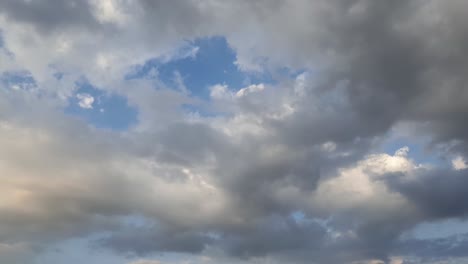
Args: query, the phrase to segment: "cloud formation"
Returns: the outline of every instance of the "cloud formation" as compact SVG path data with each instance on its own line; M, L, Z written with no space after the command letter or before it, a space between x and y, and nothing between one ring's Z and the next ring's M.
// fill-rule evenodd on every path
M466 256L466 235L436 239L420 239L407 236L419 224L447 219L465 219L468 212L466 203L468 128L465 121L468 110L468 50L467 3L458 0L408 1L133 1L117 0L95 1L7 1L0 2L0 248L0 262L30 263L49 245L71 238L101 235L89 243L101 249L143 258L155 253L182 253L208 257L195 262L258 263L429 263L441 260L461 263ZM272 80L249 84L237 90L225 82L207 86L209 98L201 98L183 86L183 76L179 76L179 87L171 87L154 71L147 77L130 79L125 77L149 60L169 61L197 56L198 48L189 47L194 39L222 35L237 55L235 63L248 77L268 72ZM103 92L121 96L138 111L138 123L124 131L99 129L64 111L71 98L77 98L80 108L91 109L97 100L91 94L78 92L78 83L84 79ZM391 139L392 133L403 133L411 140L424 139L423 146L431 155L445 157L436 161L417 161L412 155L412 146L399 148L395 153L383 153L382 146ZM184 111L187 105L197 107L198 111ZM161 263L153 260L141 260L134 263Z

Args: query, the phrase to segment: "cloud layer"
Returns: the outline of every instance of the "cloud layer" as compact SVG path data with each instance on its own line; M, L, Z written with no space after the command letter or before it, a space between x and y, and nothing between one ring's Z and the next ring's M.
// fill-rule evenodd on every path
M460 264L467 255L466 234L435 239L421 239L410 236L411 230L423 223L465 218L468 212L467 191L468 127L464 121L468 112L468 49L467 4L462 1L192 1L21 1L7 0L0 3L0 247L0 262L30 263L50 245L72 238L99 235L89 243L97 248L143 259L133 263L163 263L149 258L155 253L187 253L194 257L192 263L430 263L442 260ZM163 63L197 55L197 47L186 48L196 39L222 36L236 53L236 66L247 76L271 75L272 80L247 84L237 91L226 82L206 86L210 98L201 98L185 86L182 75L174 87L165 83L155 71L141 78L125 78L147 62L155 59ZM100 98L77 91L83 79L105 95L118 95L138 111L138 123L123 131L99 129L64 111L72 99L78 99L79 107L91 111ZM381 149L395 137L406 137L411 147L399 146L394 154ZM436 160L422 161L412 156L412 147L424 148ZM187 112L187 104L197 109Z

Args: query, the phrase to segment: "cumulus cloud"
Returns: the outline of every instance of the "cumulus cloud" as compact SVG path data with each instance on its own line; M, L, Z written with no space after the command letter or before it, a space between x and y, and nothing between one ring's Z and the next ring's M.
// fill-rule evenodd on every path
M467 183L468 127L465 121L468 110L467 70L468 62L468 29L465 15L468 5L461 1L261 1L21 1L7 0L0 3L0 222L0 262L30 263L47 245L70 238L105 233L92 244L119 253L141 256L170 252L204 255L228 263L428 263L441 260L454 262L467 257L465 236L423 240L404 236L419 224L447 219L461 219L467 216ZM270 73L273 80L246 85L236 90L225 83L208 86L209 98L205 100L190 94L179 77L178 87L167 87L156 74L150 78L130 79L125 77L146 61L158 58L163 64L175 59L196 57L200 49L191 44L195 38L222 35L236 54L235 64L247 74ZM138 124L125 131L110 131L96 128L63 112L68 101L75 96L81 109L94 108L95 96L77 90L77 82L84 79L102 92L119 94L138 111ZM401 123L409 124L411 137L425 138L423 147L436 156L454 157L447 166L440 161L416 161L410 142L393 153L383 153L382 148L392 130ZM215 115L190 115L182 110L188 103ZM137 216L145 219L145 224L135 226L124 219ZM132 264L155 264L161 262L142 260ZM26 89L11 89L12 79L18 86Z
M76 96L79 101L78 104L81 108L88 109L93 109L94 97L88 94L85 93L81 94L82 93L76 95Z
M452 167L456 170L462 170L468 168L468 166L466 162L463 158L464 157L458 156L452 160Z

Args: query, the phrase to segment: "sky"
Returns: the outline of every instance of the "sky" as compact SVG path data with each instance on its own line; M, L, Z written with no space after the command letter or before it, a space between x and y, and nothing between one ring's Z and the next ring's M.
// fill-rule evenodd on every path
M251 264L451 264L468 263L468 64L468 2L459 0L413 0L407 1L361 0L344 1L228 0L1 0L0 5L0 264Z

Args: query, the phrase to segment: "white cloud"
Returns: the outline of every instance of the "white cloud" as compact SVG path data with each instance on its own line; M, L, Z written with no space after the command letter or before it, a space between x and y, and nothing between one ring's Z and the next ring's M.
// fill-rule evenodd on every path
M313 204L318 207L321 207L332 212L339 210L348 210L352 208L362 208L371 206L395 208L400 208L405 206L406 200L401 196L388 190L384 182L378 181L377 179L389 173L401 172L408 173L415 170L420 167L408 158L407 155L400 155L402 152L407 153L407 147L403 147L396 152L395 155L381 154L373 154L360 161L355 166L341 169L338 176L323 181L318 187L314 195Z
M87 109L91 109L93 108L93 104L95 100L94 97L89 94L85 93L80 93L76 95L76 97L79 101L78 100L78 105L82 108Z
M105 23L106 22L117 23L115 24L124 25L129 18L127 14L125 14L124 10L121 5L123 1L113 0L92 0L89 2L95 6L94 13L98 20Z
M217 84L210 87L210 95L213 99L224 100L230 100L242 98L247 96L253 94L261 92L265 89L265 85L262 83L258 84L253 84L246 87L240 89L236 92L231 91L227 85L225 84Z
M395 151L395 156L403 157L407 157L410 149L409 148L408 146L405 146Z
M227 85L223 84L217 84L215 85L210 87L210 95L212 98L219 99L226 99L231 97L231 94L229 90Z
M468 168L468 164L466 162L463 157L459 156L451 160L453 169L458 170L462 170Z
M242 88L235 93L236 97L242 97L252 93L257 93L263 91L265 88L264 84L262 83L258 84L256 84L250 85L244 88Z

